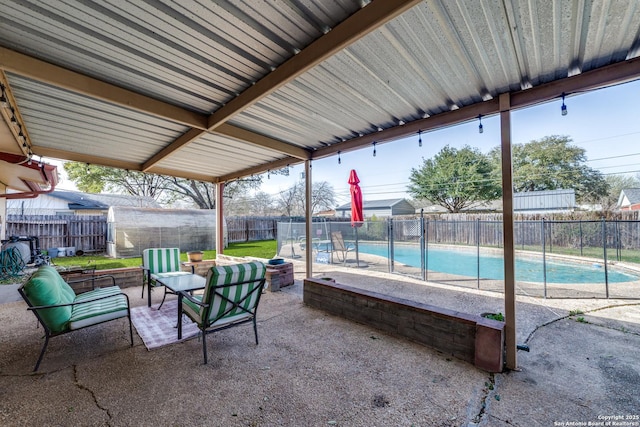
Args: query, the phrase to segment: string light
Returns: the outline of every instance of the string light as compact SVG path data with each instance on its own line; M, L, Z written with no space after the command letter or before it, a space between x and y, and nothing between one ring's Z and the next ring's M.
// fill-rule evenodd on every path
M479 126L478 129L480 134L484 133L483 132L483 127L481 119L482 119L482 115L480 115L482 114L478 115L479 122Z
M371 144L373 144L373 157L376 157L376 144L377 144L375 141Z
M341 151L338 151L338 164L341 164L341 159L340 154L341 156Z
M419 137L418 142L419 147L422 147L422 140L421 135L422 131L420 129L418 132Z
M0 84L0 92L1 90L0 99L0 106L7 108L9 105L6 95L5 90L5 86Z
M267 178L270 179L270 170L268 170L267 173Z
M567 108L565 104L565 94L563 91L562 95L562 99L561 112L562 116L566 116L568 113Z
M14 127L18 127L19 125L18 121L15 115L15 111L13 107L10 107L11 113L11 120L10 118L11 123Z

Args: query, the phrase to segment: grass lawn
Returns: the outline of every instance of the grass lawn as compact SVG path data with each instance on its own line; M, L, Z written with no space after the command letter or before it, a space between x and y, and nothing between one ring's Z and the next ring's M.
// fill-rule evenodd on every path
M88 255L68 257L60 257L53 260L52 265L60 267L69 267L74 266L87 267L96 266L96 270L131 267L138 267L142 265L141 257L116 259L108 257L104 255L96 254L98 255ZM247 256L269 259L273 258L276 254L277 240L268 240L266 241L260 241L232 243L225 249L224 254L227 255L240 257ZM18 283L28 278L31 274L22 274L16 277L11 276L7 277L0 276L0 285ZM204 250L203 259L215 259L216 255L216 250ZM181 253L181 261L188 261L186 252Z
M103 255L85 255L81 256L56 258L52 262L57 266L65 267L74 266L91 266L95 265L97 270L128 267L137 267L142 265L141 257L117 259L107 257ZM230 243L224 252L225 255L236 256L240 257L247 256L269 259L275 257L277 244L276 240L270 240L266 241L261 241ZM204 250L203 259L215 259L216 255L216 250ZM187 256L185 252L181 254L181 261L188 261Z

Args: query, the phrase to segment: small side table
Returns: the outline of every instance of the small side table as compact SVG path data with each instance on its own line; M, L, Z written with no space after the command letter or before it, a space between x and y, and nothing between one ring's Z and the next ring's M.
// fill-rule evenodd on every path
M284 263L277 265L267 265L266 274L265 276L268 290L272 292L278 291L282 288L294 284L293 265L292 263Z

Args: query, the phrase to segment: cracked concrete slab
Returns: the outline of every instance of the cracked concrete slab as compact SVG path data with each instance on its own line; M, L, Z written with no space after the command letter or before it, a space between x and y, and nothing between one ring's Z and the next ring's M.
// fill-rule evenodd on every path
M546 300L518 296L518 342L530 344L531 352L518 352L520 371L491 375L448 355L306 307L302 302L302 273L296 274L296 284L279 292L264 294L258 317L260 345L255 345L250 324L215 333L208 339L210 363L203 366L201 343L195 339L149 351L134 333L135 347L129 347L127 322L122 319L52 339L38 374L30 374L41 346L42 331L22 302L0 304L0 425L107 425L342 426L531 426L550 426L559 421L594 421L601 414L633 414L639 407L640 362L637 357L639 305L617 300ZM317 274L330 275L341 282L470 313L502 309L502 294L431 284L383 273L328 266ZM134 305L145 305L138 288L125 289ZM585 314L569 316L571 310L580 310Z

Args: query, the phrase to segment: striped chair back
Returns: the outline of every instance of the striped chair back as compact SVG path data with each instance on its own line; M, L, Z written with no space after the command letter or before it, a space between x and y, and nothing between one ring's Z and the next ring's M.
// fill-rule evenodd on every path
M151 274L181 271L180 262L180 253L179 248L150 248L144 250L142 255L143 267L150 270Z
M249 262L249 263L212 267L208 273L207 286L201 300L209 306L202 309L201 318L208 320L208 324L212 325L222 319L231 322L247 317L253 316L261 295L267 266L260 262Z

